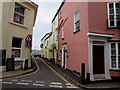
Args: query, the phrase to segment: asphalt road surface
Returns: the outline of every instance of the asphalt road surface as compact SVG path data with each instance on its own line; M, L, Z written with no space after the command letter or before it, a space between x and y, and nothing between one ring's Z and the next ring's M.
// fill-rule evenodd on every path
M65 90L68 88L76 89L79 87L77 87L64 78L58 73L53 69L45 62L39 58L35 58L35 61L37 65L38 70L32 73L30 73L26 75L15 77L4 79L2 81L2 86L3 90L6 88L59 88L59 89L61 88L65 88ZM54 89L56 90L58 89Z

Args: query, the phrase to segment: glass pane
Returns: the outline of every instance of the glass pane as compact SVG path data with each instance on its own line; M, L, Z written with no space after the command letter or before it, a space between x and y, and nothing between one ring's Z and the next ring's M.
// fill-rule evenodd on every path
M79 21L75 23L76 27L76 31L80 30L80 22Z
M111 58L112 62L116 62L116 56L112 56Z
M120 43L118 43L118 55L120 55Z
M22 16L20 16L20 24L23 24L24 22L24 17Z
M12 47L21 48L22 39L16 38L13 37L12 43Z
M13 59L15 57L20 57L20 49L12 49L12 55Z
M118 55L120 55L120 48L118 51Z
M110 26L114 26L114 21L110 21Z
M120 21L117 21L117 26L119 26L120 28Z
M109 9L109 13L111 14L114 14L114 9Z
M110 3L109 6L109 8L113 8L113 3Z
M120 3L116 3L116 8L120 8Z
M111 55L116 55L116 50L111 50Z
M120 69L120 55L118 58L118 65Z
M120 21L120 15L116 15L117 22L118 21Z
M23 15L24 15L24 8L21 6L17 4L15 6L15 12L19 13Z
M110 15L110 19L111 21L114 20L114 15Z
M80 12L78 10L75 14L75 23L80 20Z
M118 43L118 49L120 49L120 43Z
M111 43L111 49L115 49L116 47L115 48L115 43Z
M16 22L20 22L20 15L19 15L15 13L14 16L14 21Z
M112 68L116 68L116 62L112 62Z
M116 10L116 14L119 14L120 16L120 8L117 8Z

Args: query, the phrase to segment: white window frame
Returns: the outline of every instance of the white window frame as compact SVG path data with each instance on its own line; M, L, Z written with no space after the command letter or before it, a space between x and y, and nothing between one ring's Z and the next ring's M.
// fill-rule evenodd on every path
M118 52L118 43L120 43L120 42L111 42L110 45L110 69L119 70L120 70L119 66L119 62L118 57L119 57ZM112 43L114 43L116 48L116 56L115 54L116 58L116 68L112 68L112 60L111 55L112 57L111 53L111 49L112 51L111 46Z
M25 15L25 7L24 7L21 5L17 3L15 3L15 7L17 5L23 8L24 8L24 14L21 14L17 12L14 10L14 15L13 22L18 23L24 25ZM15 19L15 14L20 15L18 16L23 17L23 23L20 23L20 20L17 20L21 18L17 18L16 22Z
M74 32L76 32L80 30L80 11L79 10L75 12L74 17ZM75 22L76 24L75 19L77 17L75 17L78 12L79 14L79 21L78 19L79 23L79 30L76 30L76 27Z
M117 26L117 22L116 15L117 17L116 10L116 3L120 3L120 2L108 2L107 4L108 16L108 27L119 27ZM114 8L114 26L110 26L110 15L109 11L110 13L109 8L109 4L110 4L113 3L113 8L114 6L113 10Z
M64 24L62 27L62 39L64 39Z
M20 48L12 47L11 53L13 49L14 51L15 49L20 50L20 57L14 57L16 58L20 58L22 54L21 55L22 48Z

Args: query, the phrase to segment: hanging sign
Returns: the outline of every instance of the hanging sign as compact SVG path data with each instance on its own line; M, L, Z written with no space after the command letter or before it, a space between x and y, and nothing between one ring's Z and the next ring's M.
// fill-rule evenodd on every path
M25 40L25 46L31 47L32 45L32 35L28 35Z
M40 48L43 48L43 44L42 45L41 43Z

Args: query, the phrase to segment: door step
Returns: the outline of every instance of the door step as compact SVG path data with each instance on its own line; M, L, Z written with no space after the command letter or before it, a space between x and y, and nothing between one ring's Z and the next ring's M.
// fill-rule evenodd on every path
M98 75L94 75L94 79L105 79L105 75L103 74L96 74Z
M106 79L104 74L96 74L98 75L94 75L94 79L90 81L101 81L112 80L110 79Z

